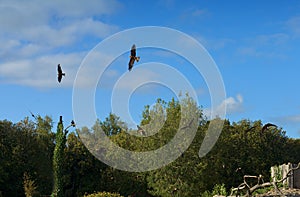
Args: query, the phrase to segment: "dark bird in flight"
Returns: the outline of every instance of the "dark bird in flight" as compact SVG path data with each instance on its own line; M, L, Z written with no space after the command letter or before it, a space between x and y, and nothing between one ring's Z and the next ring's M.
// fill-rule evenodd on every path
M135 61L139 62L138 61L140 60L140 57L136 57L136 47L134 43L131 49L131 51L130 60L128 65L129 66L128 69L130 72L132 68Z
M194 120L194 118L192 118L192 119L189 123L189 124L179 129L183 130L181 129L191 128L191 126Z
M29 110L28 110L33 118L37 121L37 117Z
M262 132L263 132L268 129L268 128L272 126L277 128L277 126L271 123L269 123L265 124L262 128Z
M32 117L36 119L35 115L29 110L30 113Z
M57 68L58 74L58 82L60 83L62 79L62 76L65 76L65 73L62 72L62 69L59 63Z
M245 133L249 132L255 128L255 126L253 126L251 127L245 131Z
M142 128L138 125L137 124L138 132L141 133L144 137L146 135L144 129Z

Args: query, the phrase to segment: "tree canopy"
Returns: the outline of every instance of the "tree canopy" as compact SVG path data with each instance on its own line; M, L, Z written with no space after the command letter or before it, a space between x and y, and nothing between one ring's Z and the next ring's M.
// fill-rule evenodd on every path
M128 129L125 123L116 114L110 114L103 122L98 119L93 128L77 128L77 132L70 132L63 143L63 157L61 161L61 183L64 196L82 196L99 192L105 192L118 193L123 196L200 196L207 191L211 191L217 183L229 189L241 183L244 174L263 175L268 181L271 166L288 162L296 163L300 162L300 139L294 139L287 137L285 131L279 127L270 128L262 132L263 124L261 120L241 120L237 122L231 122L225 119L220 137L211 151L200 159L198 153L210 122L215 120L208 120L203 116L202 110L189 96L180 101L172 100L168 102L158 99L154 107L145 106L140 124L145 130L147 137L138 136L138 129ZM54 187L54 174L52 163L54 156L54 147L59 141L60 134L52 131L53 123L49 116L43 117L38 116L34 121L26 117L19 122L13 123L7 120L0 120L0 193L4 196L24 196L25 181L27 186L31 184L36 195L50 195ZM176 135L179 129L184 128L184 134L190 134L194 125L196 129L195 136L187 149L182 148L184 144L178 144L180 155L176 160L156 170L144 172L128 172L115 169L98 160L86 147L80 134L93 135L101 127L107 136L116 144L128 150L140 152L154 150L169 143ZM187 109L192 111L194 113L181 113ZM187 140L182 134L182 143ZM178 150L169 150L171 154ZM63 129L58 127L58 131Z

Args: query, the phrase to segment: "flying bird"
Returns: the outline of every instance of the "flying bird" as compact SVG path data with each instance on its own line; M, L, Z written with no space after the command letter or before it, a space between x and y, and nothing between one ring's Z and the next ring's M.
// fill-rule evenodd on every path
M140 57L136 57L136 47L134 43L131 49L131 51L130 60L128 65L129 66L128 69L130 72L132 68L135 61L139 62L138 61L140 60Z
M262 128L262 132L263 132L267 129L272 126L277 128L277 126L271 123L269 123L265 124Z
M29 110L30 113L32 117L36 119L35 115Z
M192 118L192 119L189 123L189 124L179 129L183 130L181 129L191 128L191 126L194 120L194 118Z
M30 111L31 110L28 110L33 118L37 121L38 121L37 116Z
M255 126L253 126L251 127L245 131L245 133L249 132L255 128Z
M60 83L62 79L62 76L65 76L65 73L62 72L62 69L59 63L57 68L58 74L58 82Z

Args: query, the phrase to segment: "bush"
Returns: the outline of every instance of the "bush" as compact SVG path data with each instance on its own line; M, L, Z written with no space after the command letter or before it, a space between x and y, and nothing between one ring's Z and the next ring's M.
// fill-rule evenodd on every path
M216 184L211 192L210 191L206 191L203 193L202 193L201 197L211 197L217 195L226 196L227 194L225 186L225 184Z
M38 194L37 190L36 192L37 187L35 181L33 180L31 180L31 178L27 172L25 172L23 176L23 185L25 193L25 196L28 197L37 196Z
M85 195L83 196L86 197L124 197L120 195L121 194L106 192L99 192L97 193Z
M216 184L213 189L212 193L213 197L215 195L221 195L226 196L227 193L226 192L225 184L221 184L220 186L220 184Z
M200 197L211 197L212 196L211 192L207 191L206 191L200 195L202 196Z

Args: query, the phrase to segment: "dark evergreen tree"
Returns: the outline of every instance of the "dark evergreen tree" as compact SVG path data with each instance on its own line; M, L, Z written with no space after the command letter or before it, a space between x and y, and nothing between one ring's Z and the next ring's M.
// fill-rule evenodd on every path
M56 143L54 151L53 161L54 181L54 188L53 195L58 197L62 197L64 196L64 192L63 173L64 151L66 143L66 134L64 131L63 123L62 121L62 117L60 117L60 120L57 126L56 141Z

